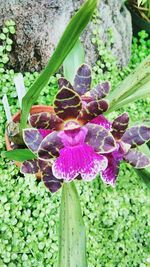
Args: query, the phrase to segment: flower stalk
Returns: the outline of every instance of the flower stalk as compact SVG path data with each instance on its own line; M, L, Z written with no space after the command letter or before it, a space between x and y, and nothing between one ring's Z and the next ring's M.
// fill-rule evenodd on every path
M62 190L62 194L60 212L60 217L59 240L59 248L58 267L87 267L86 254L86 237L85 228L82 216L81 208L80 203L79 196L76 188L74 182L70 182L72 183L64 183Z

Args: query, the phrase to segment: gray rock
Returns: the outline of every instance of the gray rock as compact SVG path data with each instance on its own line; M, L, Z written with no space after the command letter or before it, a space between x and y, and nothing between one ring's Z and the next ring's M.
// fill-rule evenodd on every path
M16 33L14 37L14 45L13 50L11 53L11 58L10 63L13 68L21 71L26 70L30 71L39 70L44 67L57 44L59 39L71 17L74 13L84 1L82 0L8 0L1 0L0 11L1 15L0 20L0 28L6 19L13 19L16 23ZM117 59L118 65L122 67L128 63L130 56L131 42L132 34L130 14L120 0L101 0L101 3L98 7L98 12L100 16L101 23L100 24L100 37L106 44L108 36L107 32L109 28L112 28L113 33L114 43L110 48ZM93 28L93 23L91 22L85 31L82 38L86 51L86 61L93 65L98 57L96 47L92 44L91 40L93 36L92 30Z

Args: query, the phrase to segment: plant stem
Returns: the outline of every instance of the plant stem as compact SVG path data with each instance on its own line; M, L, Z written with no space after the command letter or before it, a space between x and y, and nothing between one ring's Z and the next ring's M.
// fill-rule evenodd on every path
M83 221L79 198L74 182L70 182L72 183L64 183L62 190L62 194L60 212L60 218L59 241L59 250L58 267L87 267L86 254L86 238L84 222Z

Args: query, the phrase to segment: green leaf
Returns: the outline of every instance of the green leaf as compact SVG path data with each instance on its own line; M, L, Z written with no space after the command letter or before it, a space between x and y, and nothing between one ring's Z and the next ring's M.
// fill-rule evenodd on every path
M2 57L2 61L5 65L9 60L8 55L6 54L5 53Z
M7 45L6 48L7 51L10 52L12 48L11 45Z
M111 112L118 109L123 106L132 102L140 98L142 98L147 97L150 93L149 87L150 85L150 54L130 75L123 80L119 86L113 91L112 91L108 97L108 99L110 102L110 108L108 112Z
M80 65L84 63L84 49L79 39L69 54L66 58L63 64L64 75L66 79L70 81L73 86L73 84L74 78L78 68L79 68Z
M141 86L139 90L138 90L134 93L130 95L130 96L126 98L121 101L117 101L119 102L115 104L114 105L111 109L111 111L113 111L123 107L124 106L129 104L139 99L142 99L150 96L150 81L148 82L142 86Z
M5 25L9 27L10 26L15 26L15 21L11 20L7 20L6 22L5 20Z
M59 245L59 250L58 267L87 267L86 256L86 245L85 228L82 216L79 197L76 188L73 181L70 183L64 183L62 190L62 194L60 212L60 222Z
M141 5L143 5L150 0L138 0L138 7Z
M37 158L35 154L34 154L28 149L14 149L16 150L9 151L5 151L1 153L3 157L5 157L9 159L10 160L19 161L17 162L22 162L26 160L30 160L35 159Z
M142 179L149 189L150 189L150 172L145 169L135 169L135 171L138 175L141 179L142 177Z
M0 34L0 39L3 40L7 39L6 38L5 34L3 33Z
M6 41L7 44L10 45L14 42L9 38L7 38Z
M4 27L3 29L3 33L8 33L8 28Z
M21 124L20 125L21 129L25 128L29 113L30 109L37 99L41 91L48 82L51 75L53 75L59 68L63 62L66 57L74 46L77 41L79 38L82 32L90 20L95 9L97 4L97 0L88 0L80 9L71 20L65 31L62 36L56 48L54 53L48 63L44 70L31 87L23 99L22 104Z
M16 31L14 26L10 26L9 28L9 32L12 34L15 34Z
M142 177L143 182L144 181L148 188L150 188L150 167L143 169L135 169L136 172L141 179ZM150 157L150 150L147 144L142 145L140 148L139 146L139 150L149 157Z

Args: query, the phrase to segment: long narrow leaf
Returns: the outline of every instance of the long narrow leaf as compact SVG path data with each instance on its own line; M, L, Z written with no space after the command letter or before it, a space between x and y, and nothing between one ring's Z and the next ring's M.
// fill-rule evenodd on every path
M79 197L76 188L74 184L74 182L71 182L63 185L60 212L60 222L59 245L59 252L58 267L87 267L86 256L86 247L85 228L82 216Z
M150 81L148 82L144 85L140 87L140 89L136 91L136 92L132 94L128 97L127 97L121 101L116 102L113 104L108 112L111 112L123 107L126 105L128 105L133 102L137 100L142 99L149 97L150 97Z
M122 104L126 102L127 99L131 101L132 100L133 101L140 98L140 97L144 97L150 94L150 91L148 90L150 81L150 56L148 56L128 77L126 77L124 81L122 81L120 85L113 91L111 93L108 97L108 99L110 102L110 107L109 112L115 110L119 108L118 106L118 102L120 105L121 101L122 103ZM122 102L123 101L125 101L125 102Z
M1 153L3 158L4 157L5 157L9 159L10 160L19 161L17 162L22 162L26 160L30 160L35 159L37 158L35 154L34 154L28 149L14 149L16 150L6 151L5 151Z
M88 0L81 8L71 20L60 40L56 48L54 53L48 63L44 70L31 87L27 93L24 97L22 101L22 106L21 123L20 125L21 129L25 128L30 109L33 104L37 99L41 91L48 82L51 75L53 75L58 69L61 65L68 54L74 46L77 41L79 38L82 32L90 20L95 9L97 4L97 0Z
M135 169L136 172L140 178L144 181L148 188L150 188L150 167L143 169ZM150 150L147 144L142 145L139 149L139 150L149 157L150 157Z

